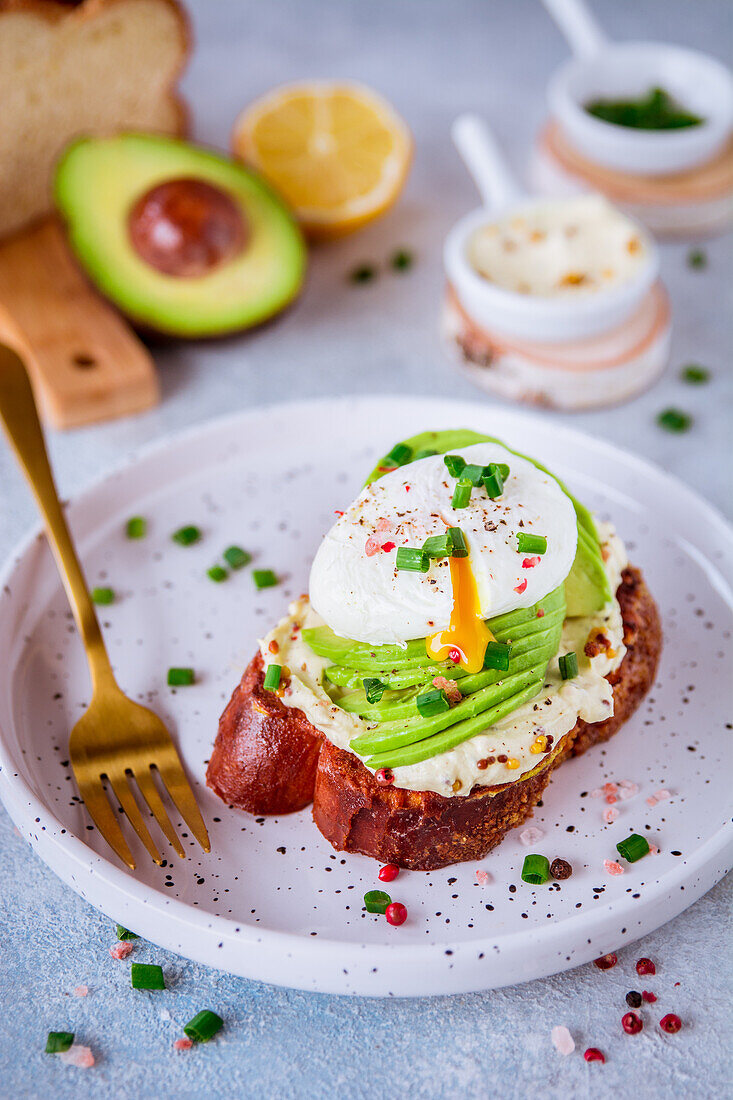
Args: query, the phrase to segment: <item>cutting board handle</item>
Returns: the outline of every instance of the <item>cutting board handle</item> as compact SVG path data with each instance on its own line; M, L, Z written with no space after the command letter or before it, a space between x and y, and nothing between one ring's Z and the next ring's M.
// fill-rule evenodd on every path
M36 393L45 418L57 428L70 428L142 411L156 404L160 395L153 359L126 321L91 288L71 255L58 220L49 217L18 234L0 242L0 338L23 354L30 368Z

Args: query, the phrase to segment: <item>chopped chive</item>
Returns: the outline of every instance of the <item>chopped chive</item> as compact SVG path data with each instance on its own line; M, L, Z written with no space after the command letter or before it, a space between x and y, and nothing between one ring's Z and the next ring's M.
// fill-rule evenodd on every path
M253 582L258 590L274 586L278 584L278 580L275 574L272 570L253 570L252 574Z
M363 284L374 280L377 274L377 269L375 265L367 263L362 263L352 269L348 277L350 282L354 284Z
M629 862L633 863L650 852L650 847L646 839L638 834L632 833L625 839L617 843L616 848L620 855Z
M462 472L466 465L465 459L459 455L444 455L444 463L450 475L457 478L460 477Z
M488 496L492 499L496 499L503 493L504 483L500 466L492 463L488 466L488 471L483 478L483 484Z
M403 248L395 251L390 258L390 265L393 270L402 272L407 270L412 267L414 260L414 255L408 250Z
M215 565L207 570L207 575L213 582L220 583L224 581L228 578L228 571L219 565Z
M490 640L487 645L484 657L483 667L489 669L504 671L508 671L511 652L511 645L493 640Z
M560 675L563 680L567 680L575 678L578 674L578 664L577 655L573 650L565 655L561 655L558 660Z
M269 664L266 670L263 682L264 689L270 691L274 691L279 687L282 670L282 666L277 664Z
M416 700L417 710L422 717L431 717L445 712L450 709L450 704L443 689L433 689L418 696Z
M410 462L412 458L412 448L403 443L397 443L385 457L386 458L385 465L393 465L397 467L404 465Z
M691 364L682 369L680 376L684 382L695 385L705 383L709 380L710 372L708 369L696 364Z
M691 426L693 421L691 416L679 410L673 408L669 408L657 415L657 422L659 426L671 432L678 433L688 430Z
M195 683L195 674L192 668L177 667L172 667L168 669L167 680L168 686L189 686Z
M361 681L365 691L367 702L372 704L380 701L386 689L386 685L378 678L374 677L367 677Z
M530 854L525 857L521 875L522 880L531 884L538 885L546 883L551 877L550 872L549 861L545 856L534 854Z
M453 547L452 537L449 530L444 534L430 537L425 540L422 549L430 558L442 558L451 556Z
M413 461L416 461L428 457L436 456L439 452L432 449L426 448L417 451L414 456Z
M459 478L456 484L452 498L451 504L453 509L462 509L468 506L471 496L471 492L473 487L471 481L467 479Z
M93 602L98 605L110 605L114 602L115 596L114 589L107 587L96 587L92 589L91 596Z
M531 553L543 555L547 549L547 537L523 532L517 532L517 549L519 553Z
M119 923L115 924L117 939L121 941L126 940L130 940L139 938L138 935L132 932L120 924Z
M164 976L161 966L153 964L133 963L131 965L131 981L132 987L136 989L159 990L166 988Z
M193 525L189 525L179 529L172 534L172 540L183 546L188 546L198 542L201 538L201 532L199 528Z
M452 549L451 556L458 558L464 558L468 556L468 548L464 534L458 526L447 529L452 541Z
M696 270L704 269L707 265L707 254L701 249L693 249L688 252L687 261L689 267Z
M126 528L126 536L130 539L137 539L145 537L147 533L147 520L142 517L132 517L127 521Z
M395 564L398 570L414 571L424 573L428 571L430 566L430 560L428 554L421 548L399 547L397 551Z
M364 903L366 908L369 913L384 914L392 899L386 892L379 890L371 890L364 894Z
M506 482L510 474L510 468L508 465L500 463L501 464L490 464L497 466L500 473L503 481Z
M223 1019L211 1010L202 1010L187 1023L183 1027L184 1034L194 1042L208 1042L223 1026Z
M237 545L232 545L224 551L223 556L231 568L236 570L241 568L250 563L252 559L252 555Z
M74 1039L74 1033L64 1032L49 1032L48 1035L45 1049L45 1053L55 1054L69 1050L73 1043Z
M488 471L488 467L482 465L472 464L467 464L462 471L460 475L462 479L468 479L474 487L478 487L481 483L484 477Z

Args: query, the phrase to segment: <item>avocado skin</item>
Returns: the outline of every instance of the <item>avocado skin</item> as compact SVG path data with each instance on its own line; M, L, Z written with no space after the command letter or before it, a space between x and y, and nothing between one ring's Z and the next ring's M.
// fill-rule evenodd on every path
M231 159L190 143L154 134L128 133L109 138L82 137L68 145L57 164L53 186L55 203L65 223L71 249L95 286L138 326L170 335L194 338L218 336L259 325L286 307L298 295L305 274L306 250L300 230L279 196L255 173ZM141 195L164 181L193 177L225 191L239 208L251 234L242 252L201 276L190 278L162 274L138 256L131 243L127 225L128 212Z
M528 455L508 447L509 452L530 461L537 468L553 477L571 501L576 513L578 529L578 541L575 558L566 582L567 616L572 617L590 615L603 608L612 596L603 561L597 531L590 511L572 495L562 481L542 464ZM480 442L492 442L507 447L502 440L466 429L455 429L443 431L421 433L401 442L411 448L413 455L422 449L431 449L443 455ZM386 472L377 465L366 480L365 486L382 476Z

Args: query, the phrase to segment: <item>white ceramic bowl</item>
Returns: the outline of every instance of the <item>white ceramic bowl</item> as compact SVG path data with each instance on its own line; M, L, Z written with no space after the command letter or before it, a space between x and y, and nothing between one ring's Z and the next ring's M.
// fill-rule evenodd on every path
M619 171L647 175L666 175L689 170L713 158L725 146L733 127L733 77L724 65L703 53L680 47L658 43L633 42L603 46L593 57L571 59L554 74L548 88L549 109L576 148L591 161ZM678 130L644 131L615 125L596 118L587 112L584 105L596 98L636 97L657 86L662 87L688 109L704 119L699 125Z
M532 341L565 342L584 339L610 330L623 323L639 306L658 276L659 260L656 245L646 230L634 222L640 237L645 243L645 260L634 277L616 286L583 296L546 298L518 293L498 286L477 273L467 256L468 243L473 233L481 227L503 219L509 214L521 216L533 207L546 204L547 199L533 199L508 208L491 212L482 207L463 217L449 233L444 246L444 264L447 276L465 310L476 323L490 332Z

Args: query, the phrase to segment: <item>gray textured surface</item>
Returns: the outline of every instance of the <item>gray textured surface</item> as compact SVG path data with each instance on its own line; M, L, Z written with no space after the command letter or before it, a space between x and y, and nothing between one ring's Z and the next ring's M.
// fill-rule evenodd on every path
M110 960L111 927L40 865L3 814L0 818L0 1004L0 1095L33 1097L110 1096L379 1097L401 1092L423 1097L467 1095L603 1096L643 1089L646 1096L725 1094L724 1048L732 978L724 947L730 940L730 884L721 884L684 915L624 953L616 969L602 974L593 966L525 986L478 995L417 1002L366 1002L276 990L212 972L139 944L135 958L163 962L171 982L166 994L132 993L127 963ZM284 79L338 74L362 79L386 93L406 116L418 142L414 169L402 202L390 216L354 238L315 252L306 294L284 319L245 339L157 349L164 394L162 406L144 417L51 437L50 446L62 492L69 494L140 445L175 429L231 409L331 392L423 392L482 398L449 368L436 339L436 313L441 291L440 248L446 229L476 198L449 145L448 124L459 109L477 108L489 116L518 171L523 171L532 134L541 120L545 77L565 55L564 45L535 0L369 0L197 2L193 9L199 47L185 81L200 139L223 145L236 112L251 96ZM725 463L730 431L730 300L725 295L729 241L706 244L710 266L700 274L685 267L686 245L665 245L662 270L672 295L675 325L672 362L663 382L629 406L560 419L637 451L678 474L720 507L730 507L730 463ZM598 5L611 34L668 38L726 56L733 10L727 0L646 0L642 3ZM0 447L0 560L34 519L33 508L5 447ZM357 289L344 286L343 275L359 260L382 260L398 243L415 247L420 260L414 272ZM626 990L641 987L632 964L643 953L658 961L658 976L645 982L661 999L644 1011L646 1026L640 1037L626 1037L619 1028ZM228 1022L224 1033L209 1047L181 1055L171 1050L181 1024L203 1005L218 1009ZM95 1049L99 1064L91 1071L76 1070L40 1053L48 1030L69 1028ZM549 1045L550 1028L567 1023L580 1050L598 1044L607 1054L608 1064L586 1066L579 1052L564 1060ZM695 428L683 437L662 434L654 425L655 412L673 403L695 413ZM678 382L678 368L694 359L715 372L710 386L692 389ZM678 1036L663 1036L656 1023L666 1011L678 1011L687 1026ZM90 985L90 997L76 1000L70 993L81 981Z

